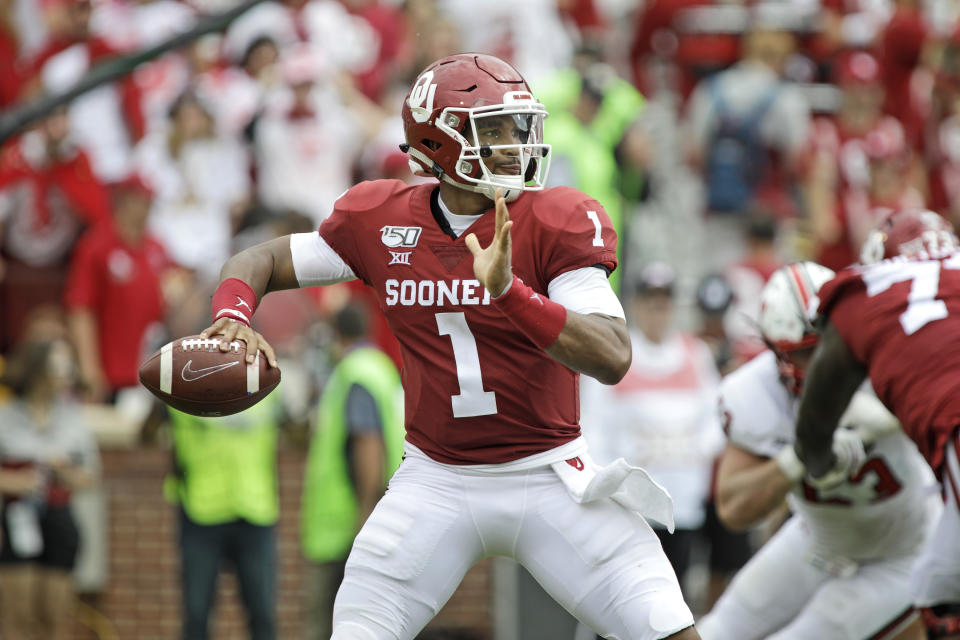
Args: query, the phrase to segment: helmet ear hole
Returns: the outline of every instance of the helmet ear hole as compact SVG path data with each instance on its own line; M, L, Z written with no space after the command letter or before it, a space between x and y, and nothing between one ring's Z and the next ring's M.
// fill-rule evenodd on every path
M421 140L421 144L426 147L432 151L437 151L442 145L440 142L426 138Z
M480 167L478 162L472 162L465 160L461 160L458 166L458 171L462 174L472 177L476 177L480 172Z

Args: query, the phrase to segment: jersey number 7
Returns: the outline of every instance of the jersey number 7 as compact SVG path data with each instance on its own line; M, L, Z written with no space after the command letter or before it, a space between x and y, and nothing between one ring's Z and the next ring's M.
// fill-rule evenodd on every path
M866 270L862 275L868 297L873 297L887 290L894 284L910 280L912 284L907 299L907 308L900 316L900 323L906 335L911 335L930 322L948 317L948 312L945 302L938 298L941 269L960 269L960 253L946 260L907 261L903 262L898 261L884 262Z

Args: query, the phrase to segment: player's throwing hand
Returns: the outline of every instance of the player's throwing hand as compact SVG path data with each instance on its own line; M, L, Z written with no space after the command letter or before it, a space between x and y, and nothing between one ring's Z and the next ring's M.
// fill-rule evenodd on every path
M247 346L247 363L253 363L255 355L258 349L264 353L270 366L277 369L278 365L275 353L271 345L264 339L262 335L243 323L222 316L199 334L205 339L215 335L223 335L220 347L221 351L227 351L231 342L236 339L244 341Z
M510 229L513 223L509 218L509 213L501 189L497 189L496 193L495 204L496 213L494 238L488 247L482 249L475 234L471 232L465 239L465 244L473 255L473 267L476 277L492 296L496 297L503 293L513 278L511 261L512 249Z

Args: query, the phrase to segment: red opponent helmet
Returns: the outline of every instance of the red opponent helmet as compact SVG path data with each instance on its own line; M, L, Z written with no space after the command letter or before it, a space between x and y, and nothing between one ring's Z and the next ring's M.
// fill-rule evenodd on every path
M455 186L481 193L493 199L497 188L501 188L507 201L512 201L524 190L543 189L549 167L549 145L543 143L543 122L547 115L544 106L536 101L523 77L513 66L491 55L469 53L450 56L434 62L420 74L403 103L402 116L406 142L400 149L409 154L411 171L419 175L432 175ZM512 119L511 129L517 133L503 144L482 143L478 131L493 118L501 119L506 116ZM520 166L511 173L495 173L482 161L492 156L494 151L516 155Z
M869 234L861 247L860 260L862 264L872 264L897 256L938 258L960 249L960 241L950 223L934 211L915 209L906 210L887 210L882 213L878 223Z

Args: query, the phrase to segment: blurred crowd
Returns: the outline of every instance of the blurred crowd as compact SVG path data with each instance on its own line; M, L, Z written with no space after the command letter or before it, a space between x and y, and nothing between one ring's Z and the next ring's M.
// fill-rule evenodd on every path
M451 0L294 0L259 4L228 27L137 67L120 81L96 88L6 141L0 154L0 353L20 339L31 311L48 303L65 307L78 343L101 344L100 355L81 347L82 376L89 398L103 399L134 382L135 363L167 334L187 334L204 325L206 299L228 254L274 235L314 228L328 214L336 197L357 180L383 178L416 181L397 145L402 138L399 104L419 70L437 57L464 50L488 51L516 63L551 113L546 134L553 147L552 184L572 184L601 199L621 233L621 278L629 281L650 260L663 260L679 270L682 307L689 312L701 277L723 275L737 294L726 322L737 341L738 357L750 357L759 287L786 260L810 258L835 269L850 262L879 208L921 204L953 218L960 184L959 41L954 4L945 1L712 3L699 0L545 0L485 2L481 12L472 3ZM3 0L0 4L0 109L11 110L71 87L97 63L160 43L232 4L213 0ZM317 293L294 313L273 314L291 341L304 333L290 324L328 312L348 296ZM107 335L123 349L103 350ZM693 326L696 315L684 313L680 320Z
M0 363L18 364L16 354L43 334L73 346L80 399L148 413L136 396L138 363L172 337L195 334L209 322L209 300L226 257L259 241L317 228L341 193L358 181L385 178L415 182L402 151L401 101L422 68L440 56L465 51L492 53L517 65L549 112L544 138L553 145L551 183L576 186L601 201L619 230L621 266L615 282L624 301L638 300L635 321L660 327L642 332L652 362L673 328L700 335L713 357L711 373L696 383L709 386L763 349L756 323L761 289L774 270L792 260L811 259L836 270L856 260L859 245L881 211L904 206L922 206L960 222L960 4L946 0L768 0L750 3L695 0L289 0L261 2L220 33L205 34L48 114L0 145ZM237 4L234 0L0 0L0 111L12 112L43 96L66 91L98 64L154 46ZM270 294L257 314L257 327L278 350L284 370L286 416L305 422L331 369L323 354L335 340L333 317L350 300L374 309L371 295L357 282L314 290ZM399 364L397 346L374 310L369 337ZM688 528L701 527L710 514L694 508ZM702 503L709 491L708 471L695 498ZM712 451L696 457L709 469Z

